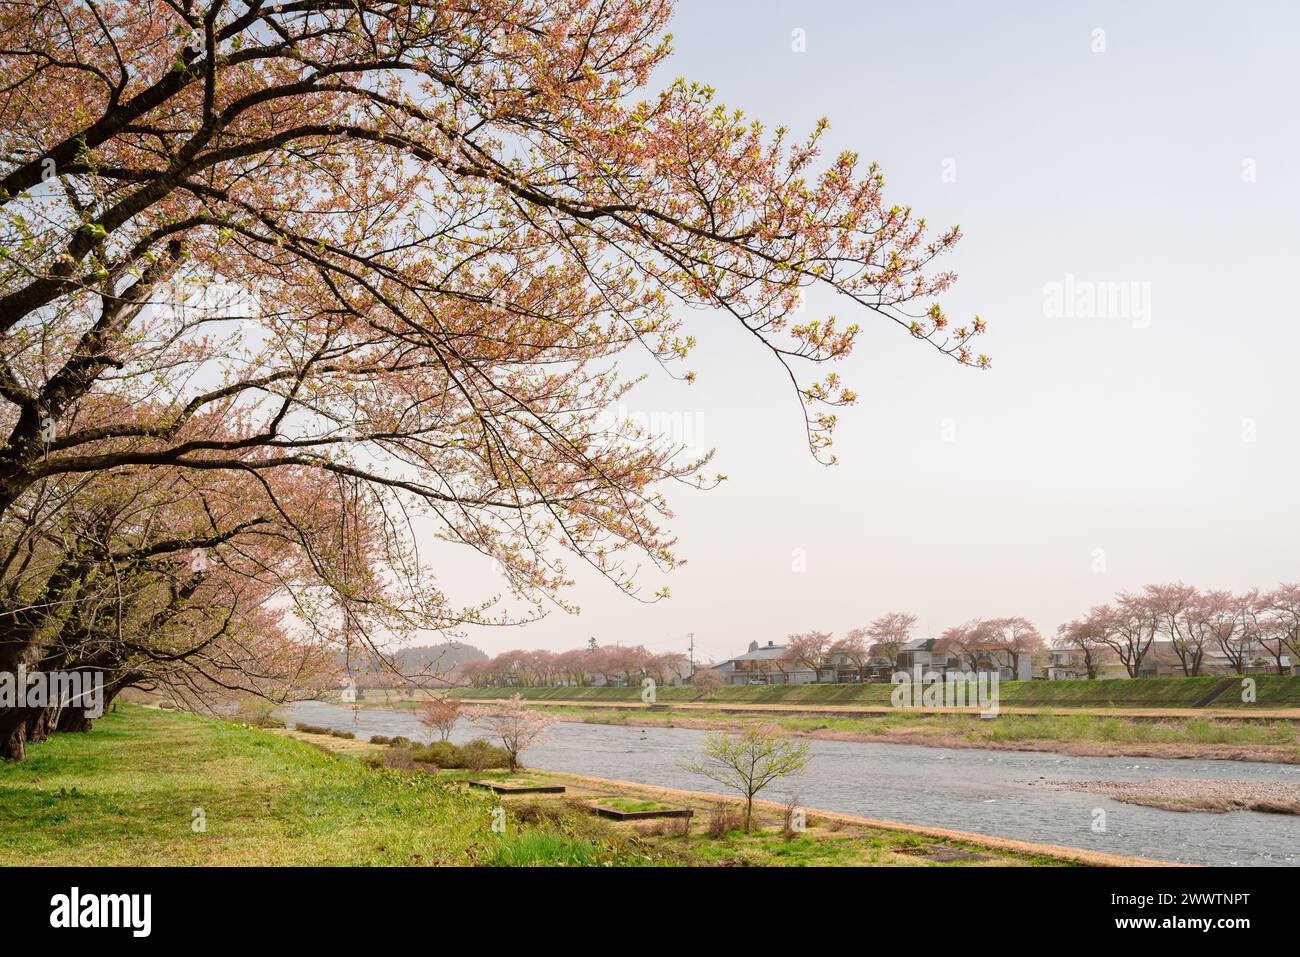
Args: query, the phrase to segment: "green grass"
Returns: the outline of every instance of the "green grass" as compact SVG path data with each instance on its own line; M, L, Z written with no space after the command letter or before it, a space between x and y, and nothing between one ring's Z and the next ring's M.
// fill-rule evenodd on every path
M722 726L752 723L773 724L794 731L830 731L876 735L907 734L897 739L904 742L926 737L957 736L974 743L1063 742L1134 745L1153 744L1244 746L1263 745L1295 748L1300 758L1300 725L1289 721L1255 722L1173 717L1156 720L1139 720L1108 716L1049 711L1032 715L1005 714L991 722L964 715L919 713L904 710L882 715L856 716L776 714L755 715L700 709L682 713L595 711L573 706L548 706L545 711L593 724L671 725L675 723L705 721Z
M596 801L599 805L627 812L635 812L670 809L671 805L652 800L638 800L630 798L613 797L611 798L601 798Z
M1253 723L1235 723L1202 719L1169 719L1158 721L1138 721L1112 717L1045 713L1041 715L1006 715L993 722L970 722L970 727L958 730L969 739L995 742L1045 740L1127 744L1187 744L1241 746L1258 745L1297 746L1297 726L1289 722Z
M596 847L590 841L553 834L528 833L503 839L490 857L484 863L493 866L593 866L601 863Z
M1012 707L1127 707L1132 708L1189 707L1222 686L1226 686L1207 707L1271 708L1300 707L1300 676L1255 675L1256 701L1252 706L1241 702L1240 679L1222 676L1204 676L1192 678L1115 679L1063 681L1030 681L1002 682L999 687L1001 705ZM889 705L892 686L886 683L828 684L785 686L723 686L705 698L697 688L662 686L655 690L658 701L668 704L675 702L836 705ZM504 698L516 693L528 700L571 700L597 703L640 702L641 688L561 687L557 688L464 688L454 692L466 699Z
M959 841L939 840L904 832L871 831L863 836L841 838L804 834L786 838L779 830L771 828L747 834L738 829L719 839L696 837L669 840L670 845L683 845L695 858L715 864L728 863L755 866L935 866L957 867L986 866L1074 866L1070 863L1034 854L1022 854L985 848Z
M60 734L30 747L27 762L0 764L0 865L373 865L482 864L522 856L535 863L648 861L641 851L597 843L543 824L521 823L507 815L505 834L493 832L495 796L429 775L371 768L352 758L328 754L308 744L252 728L188 715L125 705L100 719L89 734ZM195 809L201 809L207 830L192 829Z

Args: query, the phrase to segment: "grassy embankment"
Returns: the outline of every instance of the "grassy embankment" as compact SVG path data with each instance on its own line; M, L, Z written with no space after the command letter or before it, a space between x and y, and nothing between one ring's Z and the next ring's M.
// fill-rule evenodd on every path
M32 746L28 762L0 766L0 865L125 864L241 865L674 864L1033 865L1109 861L1101 856L815 812L805 833L786 838L782 833L780 807L760 805L758 832L745 835L731 827L712 837L707 823L731 805L717 797L530 770L527 778L567 785L567 795L504 798L464 785L467 777L510 777L503 772L374 769L356 758L385 751L378 745L290 731L274 732L188 715L126 705L101 719L89 734L58 735ZM668 803L697 812L688 834L677 821L615 822L595 818L585 803L593 799ZM507 808L506 834L494 834L491 825L496 807ZM195 809L202 809L205 831L194 831Z
M662 712L601 710L584 707L537 705L562 719L597 724L709 728L737 728L752 723L774 724L795 733L819 737L952 746L1054 750L1095 747L1097 753L1167 753L1171 756L1209 756L1300 763L1300 725L1292 722L1245 723L1222 719L1171 718L1158 721L1129 719L1086 714L1050 713L1031 715L1005 715L994 721L953 714L928 715L905 712L886 715L857 717L787 714L738 714L719 711Z
M1113 708L1136 709L1185 708L1237 709L1243 711L1300 708L1300 676L1255 675L1256 702L1248 704L1241 701L1241 678L1209 675L1191 678L1123 679L1003 682L999 686L999 704L1005 708ZM824 684L785 686L722 686L706 697L691 686L656 688L657 701L666 704L682 703L889 707L893 686L886 683ZM595 703L639 703L641 688L562 687L509 689L487 688L459 688L455 693L468 699L496 698L516 693L531 701L579 701Z

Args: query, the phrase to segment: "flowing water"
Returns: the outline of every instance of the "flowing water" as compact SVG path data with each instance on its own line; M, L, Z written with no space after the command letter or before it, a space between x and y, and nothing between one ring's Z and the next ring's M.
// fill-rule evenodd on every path
M806 806L902 822L1186 863L1225 865L1300 866L1300 817L1239 811L1222 814L1166 811L1118 802L1100 795L1051 789L1036 781L1062 779L1137 781L1162 777L1300 782L1300 766L1252 762L1116 757L1079 757L1049 753L935 748L913 745L809 740L814 757L804 775L776 783L763 797L782 801L794 795ZM691 729L649 728L559 722L547 731L548 741L530 748L524 756L528 766L696 790L718 790L717 786L679 767L682 760L698 757L705 732ZM317 702L301 702L286 710L288 720L355 732L360 739L379 734L427 741L430 735L413 712L359 709ZM482 734L462 720L451 737L458 744ZM1093 830L1098 807L1105 812L1105 831Z

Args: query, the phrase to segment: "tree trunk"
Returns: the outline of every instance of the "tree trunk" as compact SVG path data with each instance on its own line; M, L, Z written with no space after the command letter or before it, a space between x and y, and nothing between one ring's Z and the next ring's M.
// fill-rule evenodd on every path
M7 730L0 730L0 759L18 762L24 761L26 757L25 745L26 741L26 725L24 721Z
M85 716L84 708L65 708L60 714L56 730L60 732L87 732L91 730L92 721Z
M52 709L47 708L39 710L28 718L26 724L26 740L32 742L37 742L47 739L52 730L51 725Z

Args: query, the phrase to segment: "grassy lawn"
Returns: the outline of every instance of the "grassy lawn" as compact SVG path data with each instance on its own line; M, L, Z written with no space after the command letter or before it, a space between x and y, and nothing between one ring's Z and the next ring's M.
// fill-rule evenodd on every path
M1037 715L1003 715L993 722L960 715L893 715L876 718L848 718L792 717L778 722L794 730L812 730L820 728L867 733L886 733L899 728L919 734L959 736L971 742L1064 741L1128 744L1170 743L1297 746L1297 725L1283 721L1264 723L1231 723L1203 719L1173 718L1156 721L1090 715L1044 713Z
M369 768L352 758L329 753L286 736L183 714L126 706L96 722L92 733L58 735L31 747L27 763L0 765L0 865L399 865L488 863L507 855L515 862L645 863L647 857L636 848L605 846L546 827L514 826L502 837L492 831L494 797L430 775ZM195 808L202 809L207 831L195 833L192 823Z
M689 842L694 852L703 859L711 862L757 866L1011 866L1060 865L1059 861L1029 856L1010 856L954 841L941 841L900 833L881 832L828 837L813 832L786 839L777 829L766 828L759 832L747 834L738 830L719 840L696 837Z
M509 799L521 818L564 820L568 815L581 814L587 801L628 811L686 807L694 810L694 818L609 822L604 825L613 834L635 835L666 861L691 865L796 866L1068 866L1073 863L1049 856L992 847L902 830L889 830L811 812L807 817L803 833L785 834L780 811L769 806L756 807L753 829L747 833L740 828L739 805L729 804L732 823L723 833L712 834L714 819L722 807L717 800L695 795L663 801L635 793L625 796L611 795L600 785L569 780L569 794L563 796Z
M626 812L637 812L670 809L672 805L652 800L640 800L632 798L616 797L598 799L598 803L603 806Z

